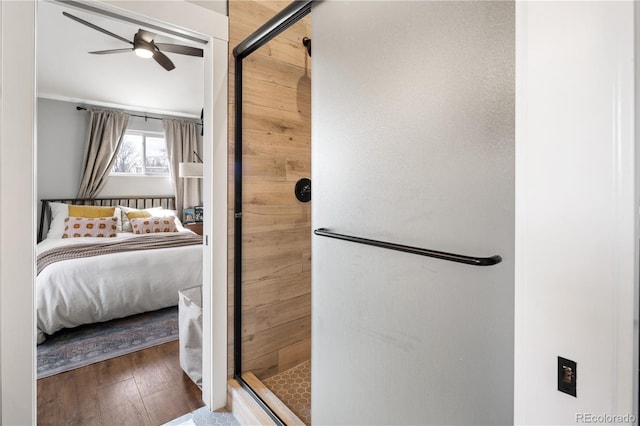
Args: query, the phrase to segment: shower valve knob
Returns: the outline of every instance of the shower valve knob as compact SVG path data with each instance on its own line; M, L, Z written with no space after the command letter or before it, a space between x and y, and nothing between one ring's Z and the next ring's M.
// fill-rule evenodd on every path
M311 199L311 180L307 178L302 178L296 183L294 192L297 199L302 202L309 202Z

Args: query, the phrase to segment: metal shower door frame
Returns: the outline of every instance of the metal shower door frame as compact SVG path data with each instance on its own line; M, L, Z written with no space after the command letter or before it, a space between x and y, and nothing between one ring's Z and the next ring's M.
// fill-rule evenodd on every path
M242 121L243 105L243 60L278 35L299 21L311 12L312 0L295 0L272 18L251 34L233 49L233 55L235 59L234 86L234 229L234 377L276 423L280 425L285 424L269 406L263 401L243 378L241 369L242 361L241 343L242 337L242 309L240 309L242 301L242 276L241 272L242 262L242 169L243 125Z

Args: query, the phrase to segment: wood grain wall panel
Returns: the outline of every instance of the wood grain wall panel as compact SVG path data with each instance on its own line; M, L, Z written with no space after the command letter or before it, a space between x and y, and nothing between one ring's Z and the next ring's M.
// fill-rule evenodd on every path
M273 132L285 135L310 136L310 117L306 117L300 114L296 111L284 111L258 105L248 104L243 104L243 129L248 130L261 131L265 133ZM250 145L254 142L253 138L242 142L244 142ZM261 138L256 135L256 140ZM281 155L286 155L286 153L281 153Z
M308 315L310 311L311 301L310 292L309 293L293 298L266 305L261 305L255 309L256 317L256 321L255 332L259 332L265 330L302 318Z
M283 254L291 252L300 253L308 248L307 240L309 236L308 233L308 227L304 226L303 227L283 230L279 230L253 233L248 235L243 239L247 249L243 251L243 255L248 261L275 254ZM281 240L277 246L273 247L273 239L278 238Z
M293 274L302 276L303 269L302 262L302 258L299 253L294 254L286 253L277 255L265 256L259 259L254 259L243 262L242 272L243 276L243 282L245 283L268 278L281 277L285 277Z
M311 355L311 339L309 338L280 350L278 353L278 361L281 368L285 370L297 366L300 359L310 359Z
M310 105L310 93L299 93L298 88L299 84L305 83L304 92L308 91L310 87L304 78L304 74L299 76L297 80L303 83L296 82L296 87L287 87L261 80L254 80L246 82L244 86L244 99L245 105L252 105L275 109L287 112L292 111L297 111L300 116L305 118L310 119L309 111L303 108ZM272 96L275 90L280 93L280 97L276 98ZM246 73L251 71L245 68ZM305 125L309 123L303 121Z
M306 135L290 135L278 133L269 133L258 136L254 134L259 131L248 130L243 131L243 137L251 138L256 137L261 137L261 144L249 146L243 150L246 155L256 155L272 157L282 150L282 145L288 145L288 150L289 158L293 158L297 159L310 155L310 149L311 143L310 136Z
M264 330L262 332L247 336L243 340L244 354L243 365L246 361L248 365L244 365L243 370L247 371L251 370L250 361L253 354L256 358L275 351L277 351L305 340L309 338L311 329L311 319L308 315L307 317L296 320Z
M310 355L311 293L310 255L311 251L311 205L297 201L293 190L298 179L311 176L311 61L302 42L303 37L311 37L311 18L307 17L250 55L243 63L243 215L242 310L243 372L252 371L258 378L263 379L309 359ZM289 0L277 1L229 0L230 50L291 2ZM234 98L230 96L229 165L230 174L229 199L233 206L234 134ZM229 309L233 312L233 212L229 209L229 288ZM230 55L229 91L234 92L234 60ZM232 333L229 334L230 374L232 370Z
M284 181L287 177L287 158L283 157L270 157L259 155L243 155L243 176L244 182Z
M309 220L306 216L310 216L311 213L302 208L296 209L285 206L250 206L243 211L243 218L251 221L252 227L256 232L262 230L266 231L290 229L293 223L302 224Z
M309 290L299 285L300 276L296 275L281 278L280 277L247 283L245 287L247 291L243 292L243 306L252 307L275 303L279 301L293 298L304 294L308 294ZM307 279L310 279L310 275L307 274Z
M278 355L279 355L278 351L273 351L261 354L254 358L248 359L243 358L243 371L249 371L260 377L270 377L278 373L279 366Z
M254 80L263 81L274 83L282 87L286 87L294 89L298 87L298 82L301 77L299 69L283 62L267 56L254 56L252 55L244 60L244 69L252 73ZM307 76L311 73L308 69ZM307 67L303 68L309 68L306 62ZM302 76L306 75L303 72ZM308 63L311 61L307 59Z

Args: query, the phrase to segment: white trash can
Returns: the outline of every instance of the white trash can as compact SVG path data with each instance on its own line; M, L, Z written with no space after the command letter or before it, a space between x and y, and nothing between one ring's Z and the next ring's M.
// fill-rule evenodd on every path
M202 387L202 286L193 286L179 291L179 350L180 366L196 385Z

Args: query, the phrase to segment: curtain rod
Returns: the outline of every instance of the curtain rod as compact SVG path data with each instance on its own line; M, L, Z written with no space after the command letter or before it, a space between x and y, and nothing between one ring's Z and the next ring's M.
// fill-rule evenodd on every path
M144 118L146 122L147 119L163 120L163 118L150 116L146 115L147 114L143 115L133 114L127 113L128 115L136 117ZM177 117L173 117L171 118L179 119L183 119L186 121L195 121L196 119L183 118ZM85 107L80 106L76 106L76 110L80 111L81 110L87 110L87 108ZM201 123L196 123L196 125L200 126L204 125Z

